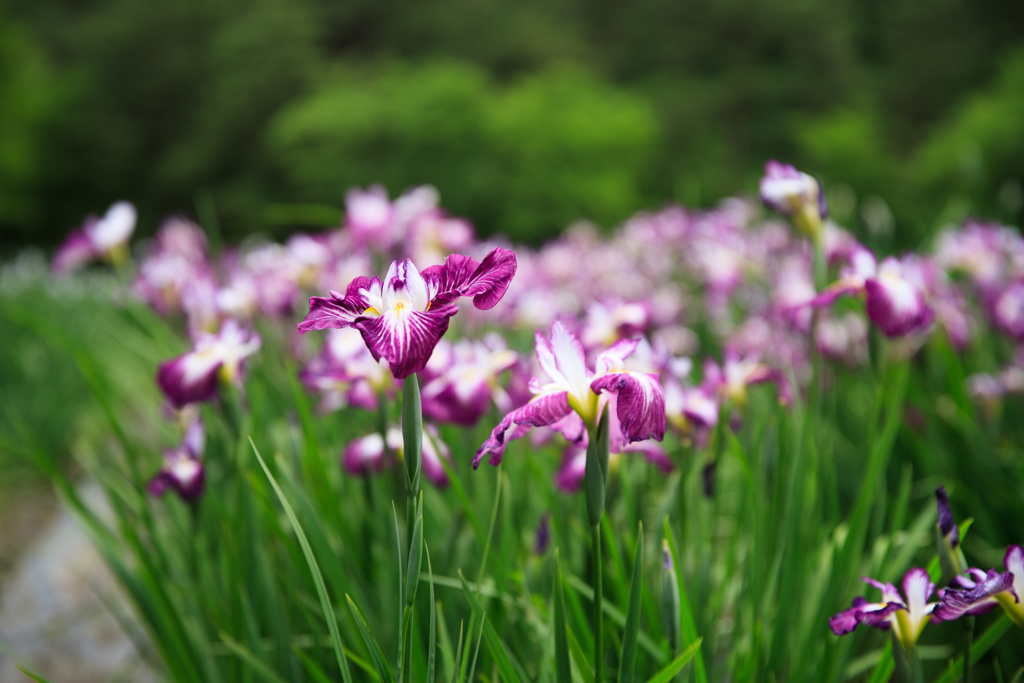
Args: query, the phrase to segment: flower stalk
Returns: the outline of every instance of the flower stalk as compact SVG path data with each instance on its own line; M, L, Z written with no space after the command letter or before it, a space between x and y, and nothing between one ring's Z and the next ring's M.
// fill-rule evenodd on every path
M595 681L603 681L603 572L601 552L601 534L600 525L604 511L610 452L609 431L609 411L605 409L588 441L586 469L586 494L588 517L590 523L593 548L595 643L595 654L594 663Z
M403 454L407 499L407 528L410 547L410 557L412 553L411 545L414 541L414 527L416 519L417 500L420 488L420 478L422 462L423 433L421 399L417 376L413 374L403 380L402 396L402 430L404 446Z

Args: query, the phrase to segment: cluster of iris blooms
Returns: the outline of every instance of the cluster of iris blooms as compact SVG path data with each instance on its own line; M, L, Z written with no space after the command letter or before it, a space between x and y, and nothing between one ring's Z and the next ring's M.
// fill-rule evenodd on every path
M893 340L889 352L911 354L933 333L962 348L986 325L1024 342L1024 240L1011 228L974 222L940 232L932 253L879 258L829 218L824 193L817 179L771 160L760 183L761 201L790 222L762 216L753 202L729 198L712 210L692 211L676 206L632 217L605 239L590 225L578 224L538 251L475 238L471 224L444 212L432 187L415 188L392 201L381 187L350 191L341 228L316 235L296 234L283 245L266 243L225 251L212 261L202 229L182 217L167 220L143 252L132 282L134 293L163 315L183 315L194 341L194 349L161 365L156 380L185 427L184 445L166 453L164 467L150 483L154 494L171 488L188 501L202 495L202 429L193 406L216 396L221 385L240 387L246 358L260 349L260 338L249 325L256 316L286 322L305 312L297 331L328 330L320 348L297 338L292 348L302 363L301 379L327 412L350 406L374 411L415 381L422 425L422 472L437 486L447 483L445 464L456 466L436 424L476 425L495 406L505 414L471 461L498 464L510 442L521 437L564 441L564 458L554 482L568 492L586 483L591 525L600 521L610 457L634 451L667 472L673 464L660 443L669 428L700 446L722 418L740 420L750 385L772 382L783 405L810 381L815 356L857 367L868 362L870 328ZM1005 573L962 570L936 603L927 603L935 588L926 571L911 569L904 581L904 599L892 585L870 582L884 592L882 603L858 602L830 622L835 633L850 632L859 622L892 629L909 650L926 621L950 619L1001 603L1022 623L1017 597L1024 574L1019 546L1008 551ZM135 209L123 201L74 232L55 255L54 269L65 273L97 257L130 268L127 245L135 223ZM340 462L353 475L369 475L394 462L410 444L396 424L348 444ZM1024 389L1024 360L998 374L972 376L968 388L982 398ZM693 377L698 323L712 330L723 351L721 362L705 357L698 382ZM534 332L535 355L517 354L495 329L515 334ZM463 297L474 303L459 319L460 338L453 342L444 337ZM864 306L837 304L860 299Z

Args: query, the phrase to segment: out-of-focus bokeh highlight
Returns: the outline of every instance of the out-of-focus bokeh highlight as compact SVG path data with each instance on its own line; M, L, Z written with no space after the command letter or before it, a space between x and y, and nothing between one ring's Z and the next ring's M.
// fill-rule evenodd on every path
M582 217L608 228L637 210L673 200L704 207L742 187L752 187L766 157L790 160L825 180L834 216L879 249L914 247L941 225L973 212L1012 224L1019 222L1024 196L1024 5L1011 0L853 1L641 0L637 2L408 0L182 0L170 4L135 0L3 0L0 4L0 253L10 255L28 243L51 247L85 215L120 198L131 198L140 208L140 233L151 233L165 214L185 212L231 241L255 231L280 237L297 229L336 225L347 187L383 182L393 196L414 184L435 184L452 213L469 217L484 235L500 231L517 241L540 242Z

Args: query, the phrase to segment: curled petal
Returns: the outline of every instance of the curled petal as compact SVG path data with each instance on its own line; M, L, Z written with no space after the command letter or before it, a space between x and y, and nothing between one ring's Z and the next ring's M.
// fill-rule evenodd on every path
M332 291L330 297L311 297L310 302L310 310L306 317L296 326L300 334L313 330L348 327L364 317L371 304L363 292L370 290L372 286L380 287L380 279L362 276L356 278L348 287L344 295Z
M362 334L364 340L375 360L383 358L388 361L395 379L403 379L424 369L436 345L448 328L450 317L458 311L456 306L448 305L421 312L411 309L397 308L386 311L382 317L359 319L354 325Z
M978 615L986 613L999 605L994 596L1007 590L1014 596L1014 602L1019 602L1018 597L1013 589L1013 581L1014 575L1009 571L1000 573L990 569L984 579L976 584L973 589L943 589L938 606L933 610L932 617L933 621L938 622L956 619L964 615Z
M663 439L666 427L665 395L657 375L637 372L620 372L597 377L591 384L591 390L598 394L605 390L616 395L616 413L621 426L623 436L628 443L653 438L659 442Z
M868 603L864 597L856 597L853 602L851 608L842 612L829 619L829 626L836 635L844 635L853 631L857 625L862 623L882 629L887 630L891 627L889 619L894 612L904 607L900 604L894 602Z
M157 382L168 399L177 409L191 403L200 402L212 398L217 392L217 372L223 363L222 358L216 354L197 352L190 352L159 365Z
M474 304L478 309L485 310L493 308L504 295L516 271L517 263L515 255L510 251L499 247L488 253L481 263L468 256L457 254L449 255L444 264L423 269L422 276L430 289L432 305L453 303L460 296L472 296Z
M475 470L485 455L489 456L491 464L496 465L500 463L506 446L509 441L524 436L530 427L552 426L571 412L566 391L556 391L537 395L530 402L506 415L477 452L472 463Z

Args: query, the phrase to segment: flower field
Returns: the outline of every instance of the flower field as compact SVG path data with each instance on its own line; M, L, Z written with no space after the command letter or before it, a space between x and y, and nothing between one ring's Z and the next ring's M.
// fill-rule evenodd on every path
M1024 426L1016 419L1024 405L1024 238L1013 228L976 220L944 228L916 253L876 254L832 220L818 180L771 160L759 185L760 202L737 196L704 211L674 205L634 216L607 234L581 222L539 249L476 236L470 221L446 213L436 189L420 186L392 199L381 186L351 190L337 230L232 245L185 217L168 217L149 240L135 240L136 209L122 201L73 230L45 270L25 260L5 265L0 282L0 321L10 340L3 362L34 382L12 383L0 425L0 447L43 471L84 525L135 608L137 648L164 681L594 682L599 681L1012 681L1024 670ZM102 516L79 497L74 481L82 475L99 481L114 515Z

